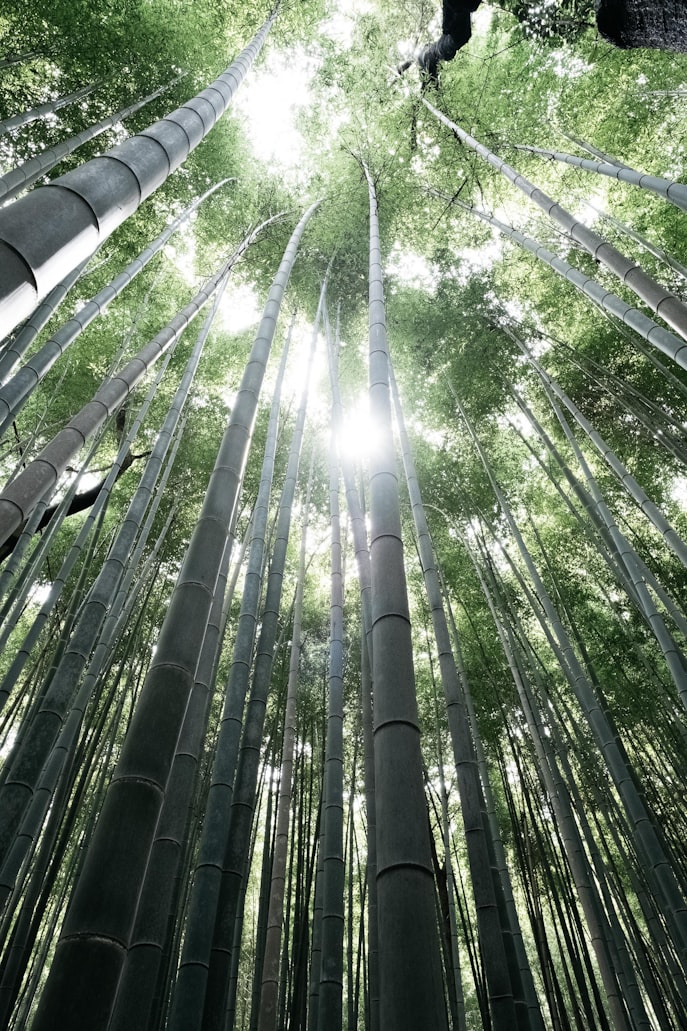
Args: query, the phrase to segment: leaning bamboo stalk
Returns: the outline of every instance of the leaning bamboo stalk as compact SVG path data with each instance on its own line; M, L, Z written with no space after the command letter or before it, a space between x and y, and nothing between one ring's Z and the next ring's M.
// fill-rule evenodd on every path
M260 631L254 657L251 691L247 706L236 771L226 844L214 931L212 936L202 1021L203 1031L222 1031L224 1014L230 995L232 962L237 956L236 942L240 940L252 825L267 700L270 692L289 537L309 398L310 378L319 335L324 292L323 286L311 338L310 351L292 437L276 523ZM189 1021L186 1026L190 1031L193 1026Z
M208 966L212 932L205 915L216 910L228 831L227 816L231 803L246 697L249 687L262 588L271 492L277 446L282 386L295 318L294 313L286 336L273 393L258 491L254 507L249 554L231 664L205 804L203 823L198 846L195 870L187 907L184 943L173 1001L172 1020L176 1020L175 1012L183 1005L175 998L178 992L183 997L198 990L196 1010L202 1006L202 989L197 984L197 969ZM187 1020L182 1013L180 1026Z
M19 359L29 348L39 333L52 317L61 302L79 279L89 263L90 259L86 259L74 269L68 273L62 281L56 285L38 306L16 334L7 338L3 346L0 358L0 382L4 382L10 374Z
M660 261L667 265L683 279L687 281L687 268L664 250L652 242L644 235L638 232L608 213L594 209L598 211L599 216L613 226L619 231L637 243Z
M562 226L569 236L618 277L681 336L687 340L687 305L645 273L640 266L628 259L623 254L539 189L522 175L433 106L423 97L423 103L439 121L450 129L464 145L472 149L489 164L501 173L549 216Z
M687 953L687 908L679 881L649 812L639 792L625 755L597 695L576 654L569 635L536 567L503 492L500 487L474 428L457 398L456 404L480 459L503 514L507 521L534 587L541 612L535 604L534 610L568 681L582 709L624 807L638 852L642 856L647 875L654 882L657 894L663 901L677 951L684 957Z
M287 868L289 832L294 774L294 756L297 728L297 709L302 641L303 602L306 573L307 539L314 465L312 460L302 520L298 575L293 610L290 656L283 731L281 770L279 784L275 835L272 856L268 911L257 1031L276 1031L278 1023L279 975Z
M145 1031L155 1023L164 949L168 941L184 874L181 864L188 846L188 836L199 785L197 773L212 695L217 648L221 635L221 617L226 583L229 541L219 574L207 630L203 643L194 687L190 698L150 859L137 909L137 916L125 962L109 1027L113 1031Z
M247 237L221 270L209 279L188 305L180 312L117 374L106 381L93 398L53 439L28 466L0 495L0 543L7 539L15 529L23 523L37 502L53 490L71 458L79 451L85 442L112 413L117 410L152 366L178 339L190 323L215 294L225 274L252 241L261 227L257 228Z
M408 493L416 529L418 548L438 653L441 678L445 697L463 825L478 925L478 933L484 961L493 1028L505 1031L516 1024L515 987L512 983L491 872L493 845L490 841L485 802L479 778L476 754L465 707L464 688L459 678L450 638L434 551L394 373L390 366L390 384L395 408Z
M44 343L36 354L8 381L0 387L0 436L6 432L32 391L44 378L52 367L94 319L103 314L106 309L162 249L174 233L183 226L203 201L230 180L226 178L213 186L191 204L176 218L117 276L85 304ZM24 329L3 355L0 361L0 377L5 378L10 375L32 341Z
M91 83L73 92L54 99L0 121L0 136L12 130L20 128L72 104L76 103L92 93L100 83Z
M543 157L596 173L646 189L664 198L683 210L687 210L687 186L669 179L640 172L626 165L608 160L595 161L555 150L551 150L525 145L515 145L514 149Z
M201 141L224 113L262 47L277 14L276 7L255 37L230 66L207 88L165 118L101 156L97 157L0 211L0 336L9 333L70 270L86 258L155 191Z
M38 712L22 742L19 754L9 762L10 775L0 789L0 813L4 814L0 838L1 854L5 856L18 809L17 795L25 799L25 810L34 805L34 790L42 767L54 748L59 752L59 762L65 763L71 749L59 745L58 736L75 735L80 726L86 702L95 685L93 677L87 678L86 698L68 711L74 692L104 624L116 614L116 605L125 603L119 591L138 538L178 424L229 273L227 268L210 311L198 336L178 387L149 457L137 488L128 506L108 555L92 585ZM11 873L6 872L4 858L0 873L0 900L17 870L17 853L29 849L32 838L22 833L19 851L15 845ZM45 790L36 803L46 808L50 796ZM145 406L138 416L132 432L136 431L146 411ZM151 390L148 403L153 399Z
M493 226L510 239L545 263L603 310L617 318L654 347L672 359L683 368L687 370L687 345L675 335L657 324L645 314L608 290L591 277L577 269L532 238L494 217L455 199L453 203Z
M685 567L687 567L687 545L670 523L659 507L648 496L645 491L610 447L561 387L554 378L547 373L525 344L507 330L508 333L531 364L544 384L565 406L630 496L660 534L668 547L675 553Z

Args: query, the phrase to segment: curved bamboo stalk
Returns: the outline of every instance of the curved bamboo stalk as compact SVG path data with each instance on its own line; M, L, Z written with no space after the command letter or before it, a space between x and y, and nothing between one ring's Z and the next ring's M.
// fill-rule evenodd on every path
M514 341L537 372L542 381L561 401L594 445L603 459L638 506L661 535L666 544L687 568L687 545L671 525L661 510L648 496L642 487L630 473L618 457L557 382L543 368L523 342L513 335Z
M593 687L583 669L567 632L534 563L504 495L498 484L479 439L460 402L456 399L457 405L527 569L546 619L537 614L548 640L556 652L564 672L581 707L624 807L638 851L642 857L646 874L655 885L658 896L662 899L677 949L683 958L687 956L687 908L677 877L650 815L638 790L624 753Z
M369 194L370 228L369 283L369 374L370 408L378 426L379 444L370 463L371 564L372 582L372 660L375 726L374 733L377 830L380 997L380 1026L398 1031L445 1031L447 1025L434 901L433 870L429 842L403 550L395 453L391 428L387 342L376 191L371 174L364 165Z
M433 106L423 96L422 103L467 146L471 148L565 229L569 236L618 277L682 337L687 340L687 306L677 297L662 287L637 265L567 211L513 168Z
M4 542L26 519L37 502L51 493L70 460L81 448L87 439L113 412L117 410L152 366L178 339L190 323L215 294L226 272L255 238L262 227L258 227L246 238L220 271L210 278L187 306L180 312L117 374L106 381L93 398L53 439L27 467L0 495L0 543Z
M514 149L540 156L590 171L649 190L674 204L679 208L687 211L687 186L665 178L642 173L626 165L608 160L595 161L563 152L525 145L514 145Z
M12 350L20 356L24 354L50 319L64 298L79 279L89 263L90 259L86 259L74 269L59 283L50 292L34 311L18 332L13 336L9 336L4 343L0 355L0 382L4 382L16 364L14 359L5 360Z
M200 142L224 113L262 47L277 14L277 6L250 43L227 69L203 91L166 117L125 142L0 211L0 321L5 335L64 277L67 271L79 264L156 190Z
M22 830L12 848L11 860L8 854L17 820L27 810L25 819L40 828L42 815L37 821L30 810L46 810L51 796L48 788L35 799L34 792L40 772L54 748L59 758L53 776L55 782L74 745L62 746L57 736L75 739L86 704L95 685L94 675L87 678L85 697L67 713L73 695L106 620L112 621L124 601L121 596L120 585L129 564L168 451L173 440L208 335L229 274L227 269L212 307L202 327L136 490L125 513L115 539L82 607L67 645L28 733L23 736L19 753L8 761L9 773L0 790L0 808L2 831L0 838L0 899L13 884L20 862L34 839ZM132 428L132 435L137 431L146 411L145 405ZM152 400L155 384L149 393L148 404Z
M687 281L687 268L664 250L652 242L644 235L633 229L618 219L608 213L594 208L602 219L614 226L617 230L636 242L655 257L667 265L683 279Z

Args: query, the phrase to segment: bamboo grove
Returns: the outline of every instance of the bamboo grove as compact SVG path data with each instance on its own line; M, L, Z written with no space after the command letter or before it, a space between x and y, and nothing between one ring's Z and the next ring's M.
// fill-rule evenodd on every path
M432 85L389 52L433 38L437 12L420 3L370 4L186 5L159 0L93 13L87 5L0 6L0 336L0 1027L41 1031L450 1031L677 1031L687 1025L687 831L683 791L687 766L687 443L687 243L683 132L687 59L667 52L616 52L585 23L541 38L506 10L481 6L470 41ZM274 96L297 62L311 62L310 101L300 127L310 149L295 168L251 154L245 120L263 74Z

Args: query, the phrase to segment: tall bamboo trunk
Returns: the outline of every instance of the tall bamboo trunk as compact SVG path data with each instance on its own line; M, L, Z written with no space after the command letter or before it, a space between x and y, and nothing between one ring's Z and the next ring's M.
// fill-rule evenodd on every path
M446 1031L447 1021L435 910L432 860L429 846L409 615L403 555L397 473L391 426L387 343L376 194L372 176L365 168L369 191L370 213L369 332L369 377L371 413L376 422L379 442L370 464L370 487L372 602L372 658L375 726L374 733L377 832L380 1001L380 1027L397 1031Z

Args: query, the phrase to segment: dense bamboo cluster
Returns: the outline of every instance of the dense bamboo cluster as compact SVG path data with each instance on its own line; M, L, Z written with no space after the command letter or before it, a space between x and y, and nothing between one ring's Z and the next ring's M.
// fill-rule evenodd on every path
M677 1031L687 1025L687 825L682 797L687 761L687 547L684 518L639 452L676 479L686 463L687 313L681 261L611 215L606 222L666 266L646 270L422 96L412 100L444 148L443 129L546 212L545 242L437 186L417 183L412 203L441 201L443 218L497 230L545 276L573 285L625 360L616 369L548 333L547 326L484 287L475 312L463 304L409 346L384 271L396 201L389 171L366 140L350 159L350 219L360 201L367 259L359 268L326 231L337 191L279 216L259 194L260 221L239 234L223 220L220 261L184 293L181 274L174 281L174 317L159 322L151 298L163 291L145 270L214 203L231 203L224 178L210 181L140 248L111 247L104 285L72 304L114 228L124 225L219 120L281 13L276 8L234 64L196 97L116 148L27 193L0 211L0 435L5 483L0 492L0 708L0 1028L101 1031L513 1031ZM528 145L521 151L650 190L684 210L684 185L638 172L594 147L595 161ZM237 344L221 327L224 300L245 260L264 294L263 316ZM77 145L72 139L0 176L0 195L20 194ZM101 85L95 81L0 121L6 135L92 97ZM352 383L365 381L372 430L355 454L350 447ZM88 352L109 305L124 313L121 342ZM159 97L159 90L76 137L81 144ZM442 411L440 446L428 428L424 394ZM365 281L365 337L355 277ZM137 288L141 312L117 308ZM566 256L548 240L563 229ZM587 254L605 268L591 275Z

